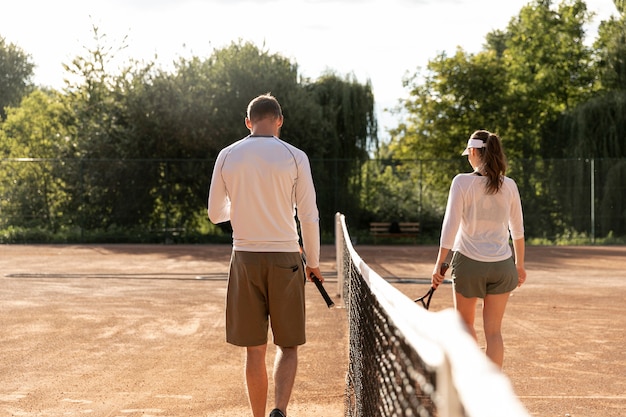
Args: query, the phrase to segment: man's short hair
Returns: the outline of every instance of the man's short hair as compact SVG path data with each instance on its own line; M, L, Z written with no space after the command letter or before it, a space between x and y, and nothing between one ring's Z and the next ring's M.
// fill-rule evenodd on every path
M253 121L261 120L267 117L276 118L282 118L282 110L278 100L269 93L261 95L252 100L249 104L247 110L247 118Z

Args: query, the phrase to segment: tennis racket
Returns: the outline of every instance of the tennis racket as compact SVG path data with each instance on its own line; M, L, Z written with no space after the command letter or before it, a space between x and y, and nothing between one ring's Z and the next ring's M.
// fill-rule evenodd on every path
M335 304L325 289L322 282L311 272L310 277L311 281L313 282L322 296L326 303L329 309L334 307ZM300 252L303 263L303 267L306 268L306 255L301 245L300 248Z
M312 273L311 272L310 277L311 279L316 286L320 293L324 299L329 309L334 307L336 305L335 304L325 289L321 281Z
M416 302L420 302L425 309L428 310L430 305L431 299L436 289L434 286L431 286L427 293L420 297L414 300ZM449 267L449 263L442 263L440 270L441 275L445 275L445 274Z

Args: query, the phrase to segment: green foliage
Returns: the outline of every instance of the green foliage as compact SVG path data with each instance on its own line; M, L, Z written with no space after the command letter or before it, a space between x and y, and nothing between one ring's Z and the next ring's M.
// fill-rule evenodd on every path
M75 225L85 230L100 228L106 230L122 226L147 226L154 203L152 192L157 172L144 171L139 176L135 164L125 164L125 160L137 157L141 152L141 144L134 135L133 126L129 123L128 108L125 92L133 71L139 71L134 64L122 69L119 74L110 67L118 51L106 44L106 36L100 34L98 27L93 27L94 48L85 48L85 55L77 57L65 68L69 76L63 93L66 105L64 120L70 138L66 147L56 156L64 159L64 168L58 175L66 185L65 189L70 197L65 200L66 207L64 218L65 224Z
M57 93L39 90L35 90L23 99L20 106L7 108L7 118L0 128L0 134L2 138L0 150L4 158L53 158L59 156L67 145L68 139L68 132L64 125L64 106L63 97Z
M129 230L135 240L145 239L132 230L144 230L150 236L175 233L178 239L182 230L187 240L198 233L222 234L221 229L206 229L206 196L214 158L223 147L247 135L244 119L248 102L257 95L271 91L282 103L286 119L283 129L284 138L311 155L322 213L332 213L347 206L358 207L349 196L358 194L358 181L353 181L372 143L376 143L376 125L373 96L369 82L362 86L354 78L328 74L316 82L299 79L296 65L284 57L260 49L250 43L237 42L215 52L205 60L197 57L177 61L172 72L165 71L150 63L130 62L118 69L110 68L119 49L107 45L106 36L93 27L93 46L65 67L69 77L63 92L36 92L18 108L14 109L0 131L1 151L6 158L39 158L28 164L11 159L5 162L1 171L0 208L3 214L0 227L6 229L14 226L38 228L60 235L66 230L80 230L82 239L92 233L106 239L119 239L120 230ZM331 157L347 160L330 168L323 161ZM333 227L332 214L325 225L329 230Z
M317 108L313 113L317 118L314 125L308 129L294 132L295 138L308 138L309 143L303 143L302 147L310 156L318 198L318 204L322 218L322 224L330 231L334 225L334 214L338 211L360 217L362 208L359 202L359 195L363 187L360 176L361 167L369 158L369 151L377 146L377 126L374 111L374 99L370 83L361 85L352 77L341 78L335 74L328 73L315 82L306 86L306 91ZM305 118L308 113L300 111L294 113ZM330 161L334 162L329 166Z
M624 192L612 193L624 180L624 168L616 158L624 156L626 63L624 1L614 0L621 16L602 23L592 50L584 41L584 29L591 16L582 0L565 0L556 6L549 0L532 0L505 28L488 34L483 49L474 55L459 49L452 55L442 54L431 60L423 73L419 72L404 80L410 96L401 104L407 120L391 131L391 141L379 145L371 84L329 72L316 80L300 78L296 63L247 42L237 41L205 58L193 57L177 61L170 72L151 63L128 62L120 68L110 68L119 49L108 46L104 35L94 26L93 46L66 66L69 81L63 92L32 91L30 57L0 37L0 74L10 74L10 96L0 96L0 105L10 104L0 128L0 152L4 158L0 172L0 230L10 239L47 238L113 241L203 241L208 238L229 240L229 231L209 224L205 214L207 187L218 150L249 133L243 122L248 101L269 91L281 101L286 120L280 136L306 151L311 160L325 236L332 233L334 212L341 211L365 230L369 221L419 220L426 238L436 242L450 182L455 174L471 169L459 155L472 131L483 128L500 134L511 163L507 174L517 180L526 214L527 235L550 241L583 241L593 228L607 236L626 234ZM597 207L596 224L585 214ZM10 158L36 158L27 164ZM597 163L595 169L588 163L592 157Z
M15 44L8 43L4 37L0 36L0 122L5 119L6 115L5 108L9 106L16 106L20 103L21 99L31 91L33 87L31 79L33 75L34 65L31 60L31 57Z
M624 141L626 134L626 49L624 45L626 38L626 17L622 14L620 19L613 18L600 24L598 40L594 43L597 75L599 89L594 96L561 114L553 124L547 124L545 130L552 133L544 139L546 154L556 158L570 156L586 161L592 158L600 161L593 167L596 180L594 186L595 199L594 203L598 208L599 222L594 225L598 234L602 236L612 233L622 236L626 233L624 218L626 202L623 190L624 170L623 163L613 158L626 158L626 147ZM591 205L584 197L582 202L567 200L567 194L555 194L555 198L564 204L579 208L580 213L585 213ZM574 230L589 230L590 224L573 218L569 225ZM564 182L574 184L582 180L578 172L574 171L562 177ZM588 196L590 191L588 187L582 195ZM587 172L583 177L591 175Z
M624 2L621 3L622 13L620 18L612 17L607 21L601 23L598 31L599 35L594 44L595 53L601 86L605 90L626 90L626 13L623 12Z
M607 172L602 185L605 189L619 190L622 192L604 193L599 205L600 225L600 232L602 236L612 232L618 236L626 236L626 200L624 197L626 190L626 162L622 161L618 161Z
M562 157L566 156L582 158L626 158L626 144L623 139L626 135L626 90L616 90L600 94L581 104L571 111L562 114L552 129L553 148L550 153L552 157Z
M420 190L418 182L420 175L412 175L412 171L416 168L415 160L405 165L400 161L389 161L375 160L363 166L363 181L368 186L362 190L361 198L368 211L376 214L370 221L419 221L419 214L416 208L420 206Z
M63 180L60 176L63 168L56 163L46 161L57 156L67 143L68 137L63 122L64 105L60 96L56 93L37 90L23 99L21 106L16 108L8 108L7 119L0 127L0 135L3 157L10 158L35 159L32 164L3 162L0 172L0 183L11 185L1 190L0 211L4 214L0 219L0 227L10 225L22 227L35 226L44 226L53 231L57 231L65 211L64 204L68 197Z
M497 125L505 117L502 99L506 82L504 69L495 52L489 51L476 55L467 54L459 49L453 57L442 55L429 63L427 73L422 83L418 75L407 81L411 89L411 98L405 102L405 109L409 113L408 124L401 130L395 131L390 149L396 157L407 158L438 159L460 154L471 132L477 128Z
M626 244L626 238L622 237L616 237L614 233L610 232L604 237L597 238L592 237L585 233L581 233L576 231L570 230L552 239L542 238L533 238L527 239L526 244L534 246L555 246L592 245L622 245Z
M488 35L484 50L476 54L468 54L459 49L453 57L442 55L429 63L424 79L417 76L407 81L412 97L405 102L409 123L395 133L394 143L403 142L397 149L398 156L436 158L447 157L460 151L472 131L483 128L500 133L510 158L530 158L542 153L542 126L556 119L561 112L576 105L588 97L592 85L591 52L583 43L583 25L588 22L589 16L583 2L562 3L557 10L552 10L548 1L536 1L522 8L518 17L511 20L506 32L497 31Z
M624 21L613 19L601 25L600 35L593 51L584 43L584 27L592 18L582 0L564 1L555 6L548 0L536 0L523 7L518 15L511 20L505 31L498 30L488 34L482 51L472 55L459 49L453 56L441 55L430 61L424 74L418 73L405 81L411 96L403 103L407 121L392 132L392 140L384 149L386 157L401 159L425 159L448 158L461 152L469 135L476 129L487 129L500 134L510 162L508 174L518 182L526 215L527 236L558 236L569 230L589 230L590 222L574 212L568 217L570 205L580 203L579 213L589 213L589 188L581 189L580 202L567 199L561 188L588 179L575 171L566 177L557 163L542 158L584 157L623 157L624 117L623 99L624 43ZM458 168L452 164L424 175L424 189L443 193ZM614 200L611 210L620 206Z
M536 1L522 9L518 18L512 20L507 29L510 35L504 57L509 79L506 100L508 117L506 129L500 133L507 139L506 146L510 157L528 158L543 154L542 143L543 126L554 121L561 112L574 107L589 97L593 92L593 70L590 50L584 43L584 25L589 22L590 16L581 0L560 3L557 9L551 9L551 1Z

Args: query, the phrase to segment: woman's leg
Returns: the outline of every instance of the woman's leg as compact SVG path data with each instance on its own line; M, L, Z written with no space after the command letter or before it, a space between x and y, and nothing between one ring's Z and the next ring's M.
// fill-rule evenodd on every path
M467 298L455 291L456 308L465 324L468 330L475 340L477 340L477 336L474 327L474 326L477 298Z
M502 321L510 293L494 294L485 296L483 311L483 320L486 343L486 355L497 365L501 368L503 363L504 352L504 348L501 330Z

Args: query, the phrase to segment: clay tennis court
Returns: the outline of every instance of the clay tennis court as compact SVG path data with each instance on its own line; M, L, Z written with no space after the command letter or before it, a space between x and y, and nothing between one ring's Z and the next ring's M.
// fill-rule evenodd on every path
M0 247L0 416L250 416L243 384L243 349L229 346L224 341L223 305L230 245L5 245ZM626 247L528 247L527 252L528 282L512 295L505 319L504 330L506 352L504 368L522 402L533 416L610 417L626 416L626 302ZM314 286L307 284L308 343L300 349L300 366L288 416L343 416L343 397L347 355L347 329L344 309L328 310ZM419 281L428 277L438 248L431 246L358 246L354 248L379 275L390 278L398 289L414 299L429 287ZM323 246L321 270L327 275L326 286L333 295L336 286L335 247ZM433 296L431 312L452 307L451 285L444 285ZM268 356L268 367L273 357L273 349Z

